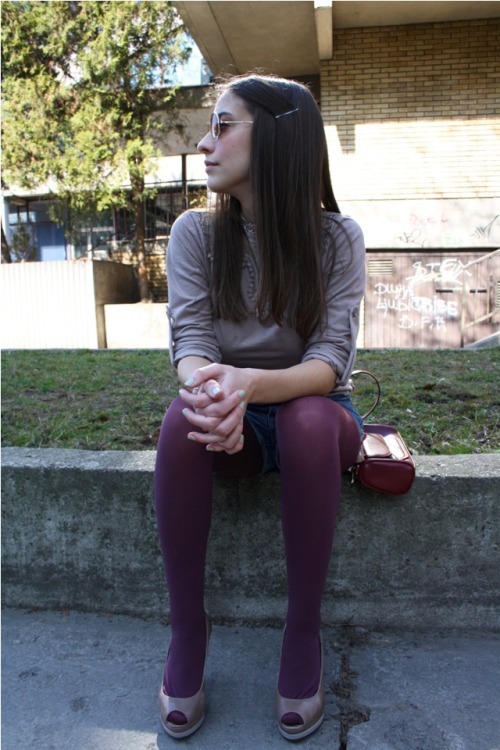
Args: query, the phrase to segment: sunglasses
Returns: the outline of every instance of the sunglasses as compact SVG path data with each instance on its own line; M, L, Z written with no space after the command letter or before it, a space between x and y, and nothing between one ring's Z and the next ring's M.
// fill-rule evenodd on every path
M229 121L221 121L217 112L213 112L211 115L209 125L209 131L214 142L218 140L223 130L227 126L237 124L253 124L253 121L246 120L242 121L237 121L233 120Z

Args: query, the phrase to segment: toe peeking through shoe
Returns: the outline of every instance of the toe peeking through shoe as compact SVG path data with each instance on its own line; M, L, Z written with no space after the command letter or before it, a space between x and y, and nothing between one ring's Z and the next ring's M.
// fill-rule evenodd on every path
M160 689L159 696L160 719L163 729L169 736L179 739L187 737L195 733L202 724L205 718L205 695L204 672L200 689L192 696L185 698L179 698L168 695L163 684ZM207 641L205 659L208 653L208 646L211 630L210 621L207 616Z
M310 698L306 699L286 699L277 693L277 705L278 727L280 732L286 739L293 740L298 740L307 737L318 729L321 725L324 719L324 693L322 681L318 692Z
M186 698L177 698L166 695L163 685L159 694L160 709L160 718L163 728L168 735L175 738L185 738L196 732L203 722L205 717L205 701L204 686L193 696Z
M323 676L323 644L320 636L321 662L321 675L318 689L314 696L304 699L294 699L284 698L277 690L276 697L276 710L279 730L283 737L289 740L300 740L310 735L320 727L324 719L325 699Z

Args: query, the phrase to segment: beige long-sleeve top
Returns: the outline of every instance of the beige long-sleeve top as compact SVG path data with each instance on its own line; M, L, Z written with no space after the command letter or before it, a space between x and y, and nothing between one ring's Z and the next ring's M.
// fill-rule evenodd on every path
M242 276L242 291L249 313L246 319L238 323L213 317L210 287L212 252L210 244L207 212L190 210L181 215L173 225L167 252L167 266L170 330L170 356L174 366L185 356L195 355L203 357L212 362L229 364L238 367L273 369L286 368L315 358L327 362L337 373L336 393L352 390L349 380L353 367L360 320L360 306L365 284L365 246L361 229L353 219L342 215L323 212L323 267L326 279L326 317L306 342L291 327L270 322L261 322L254 313L259 280L258 254L253 224L243 223L249 243L244 252Z

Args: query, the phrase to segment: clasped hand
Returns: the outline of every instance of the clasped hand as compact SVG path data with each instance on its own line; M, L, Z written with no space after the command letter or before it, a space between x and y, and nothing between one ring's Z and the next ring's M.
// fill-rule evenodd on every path
M246 393L243 387L241 370L227 365L212 364L196 370L180 390L180 395L187 406L182 412L186 419L197 429L189 433L188 438L205 445L207 450L232 454L241 450L243 446L243 425L246 406Z

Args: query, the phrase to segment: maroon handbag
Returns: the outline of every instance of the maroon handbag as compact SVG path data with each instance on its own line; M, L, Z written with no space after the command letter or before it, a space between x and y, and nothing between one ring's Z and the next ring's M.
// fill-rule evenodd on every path
M394 495L403 495L409 491L414 481L415 475L415 464L408 448L400 433L392 426L385 424L365 424L363 437L357 461L351 468L352 480L356 477L367 487L378 492ZM374 380L377 387L377 397L371 409L363 416L363 420L372 413L380 401L381 390L379 380L369 371L358 370L352 375L366 374Z

